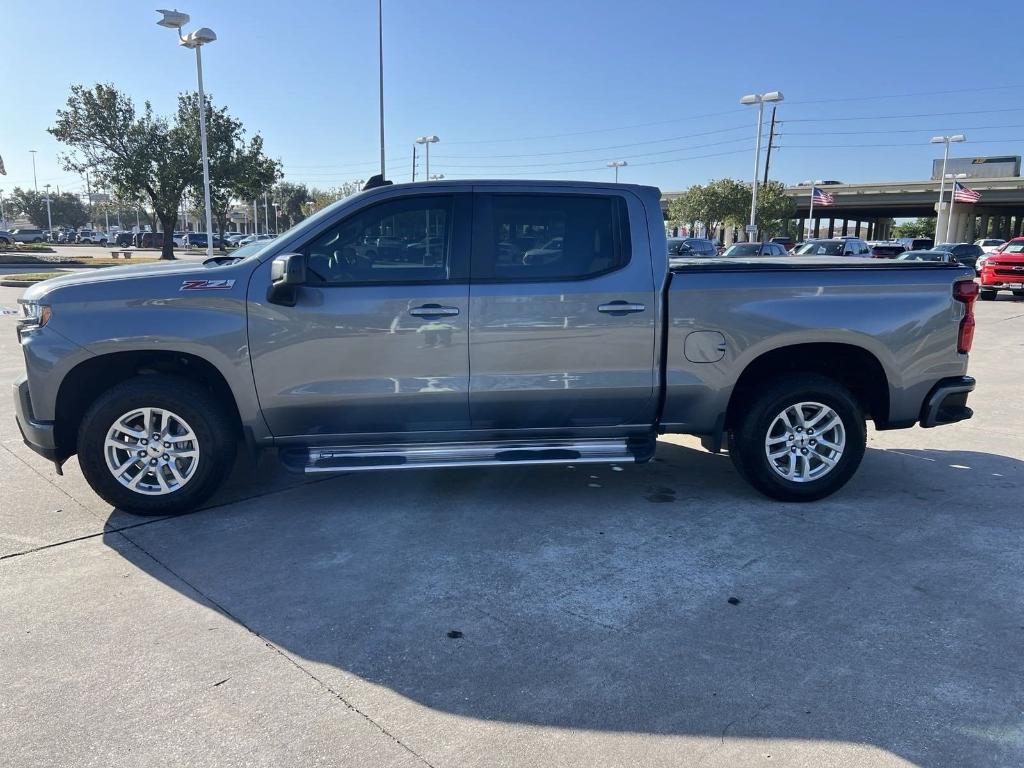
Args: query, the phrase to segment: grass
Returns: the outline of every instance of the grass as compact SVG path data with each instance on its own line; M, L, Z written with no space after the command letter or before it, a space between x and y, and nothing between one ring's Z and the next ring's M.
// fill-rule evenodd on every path
M55 277L68 274L67 272L39 272L37 273L28 273L4 275L0 275L0 281L9 281L7 280L29 283L33 283L38 282Z
M55 265L69 266L84 265L100 265L107 266L156 261L157 259L148 255L144 257L134 256L130 259L114 259L107 257L69 256L43 256L28 254L8 254L0 253L0 265L10 264Z

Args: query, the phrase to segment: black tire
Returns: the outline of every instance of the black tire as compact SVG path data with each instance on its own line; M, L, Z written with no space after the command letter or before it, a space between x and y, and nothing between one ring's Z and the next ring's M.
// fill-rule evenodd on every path
M730 455L740 475L761 493L777 500L791 502L809 502L829 496L843 486L854 474L862 461L866 445L866 429L863 409L847 388L832 379L816 374L803 374L777 379L748 403L729 434ZM832 468L820 477L802 482L786 479L774 469L766 454L765 443L773 422L786 408L801 402L816 402L831 408L842 422L846 442L841 455Z
M124 382L112 388L94 402L83 417L78 434L78 458L85 478L96 493L107 502L124 511L147 516L181 514L196 508L215 491L232 467L237 446L236 428L226 414L227 409L206 389L192 381L174 376L143 375ZM104 445L107 433L116 420L132 409L142 407L156 407L170 411L184 419L194 432L200 453L195 473L178 489L162 495L147 495L130 489L120 483L106 464Z
M992 301L996 300L997 295L997 291L993 290L981 290L979 294L980 300L987 301Z
M1015 297L1024 297L1024 290L1013 290L1012 292Z

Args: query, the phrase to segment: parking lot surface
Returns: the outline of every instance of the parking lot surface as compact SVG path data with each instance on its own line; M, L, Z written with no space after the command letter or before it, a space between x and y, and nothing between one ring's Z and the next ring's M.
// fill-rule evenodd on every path
M854 480L835 497L811 505L785 505L761 498L735 475L728 457L706 454L690 437L663 440L655 462L640 466L483 469L354 474L307 482L284 473L269 454L254 468L241 461L225 490L204 510L176 519L142 519L110 509L90 491L72 459L61 477L20 443L10 396L0 398L0 750L4 765L661 766L1007 766L1024 764L1024 415L1019 406L1024 368L1024 301L978 303L978 328L970 373L978 379L974 420L939 429L870 433L866 460ZM12 317L0 317L0 379L13 380L23 369ZM19 290L0 287L0 307L15 307Z

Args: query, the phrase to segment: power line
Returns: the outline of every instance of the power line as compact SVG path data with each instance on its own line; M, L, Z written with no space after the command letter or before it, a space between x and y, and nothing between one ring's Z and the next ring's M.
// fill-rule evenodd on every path
M1008 128L1024 128L1024 124L1011 124L998 126L962 126L938 128L886 129L877 130L837 131L791 132L786 132L786 136L806 136L839 135L886 134L897 133L912 133L933 134L944 131L983 130L994 130Z
M831 122L904 119L938 117L969 114L978 115L978 109L964 111L943 112L891 115L876 115L849 117L823 118L786 118L781 122ZM1015 107L1002 109L984 109L985 114L1015 112L1024 112L1024 107Z
M857 148L911 147L916 147L923 148L929 145L918 142L905 142L901 143L850 144L794 145L780 145L779 148L794 149ZM1012 139L996 139L976 141L971 141L971 145L984 144L1009 143L1024 142L1023 138L1014 138Z
M932 91L898 94L886 94L856 97L842 97L806 100L788 100L786 104L793 105L852 102L861 101L870 101L897 98L909 98L923 96L932 96L965 93L988 92L1002 90L1017 90L1020 85L1006 86L995 86L979 88L970 88Z
M522 141L529 141L578 136L609 132L676 123L686 121L739 113L744 110L734 108L729 110L698 115L689 115L682 117L659 121L655 121L615 127L583 130L563 133L520 137L510 137L482 140L445 141L446 145L473 144L489 144Z

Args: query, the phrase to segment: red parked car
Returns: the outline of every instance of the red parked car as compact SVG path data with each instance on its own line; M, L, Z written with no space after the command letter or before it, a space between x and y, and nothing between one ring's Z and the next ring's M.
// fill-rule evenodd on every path
M1007 242L998 249L986 256L981 271L981 284L980 299L985 300L994 300L999 290L1010 290L1016 297L1024 297L1024 237L1017 237Z

